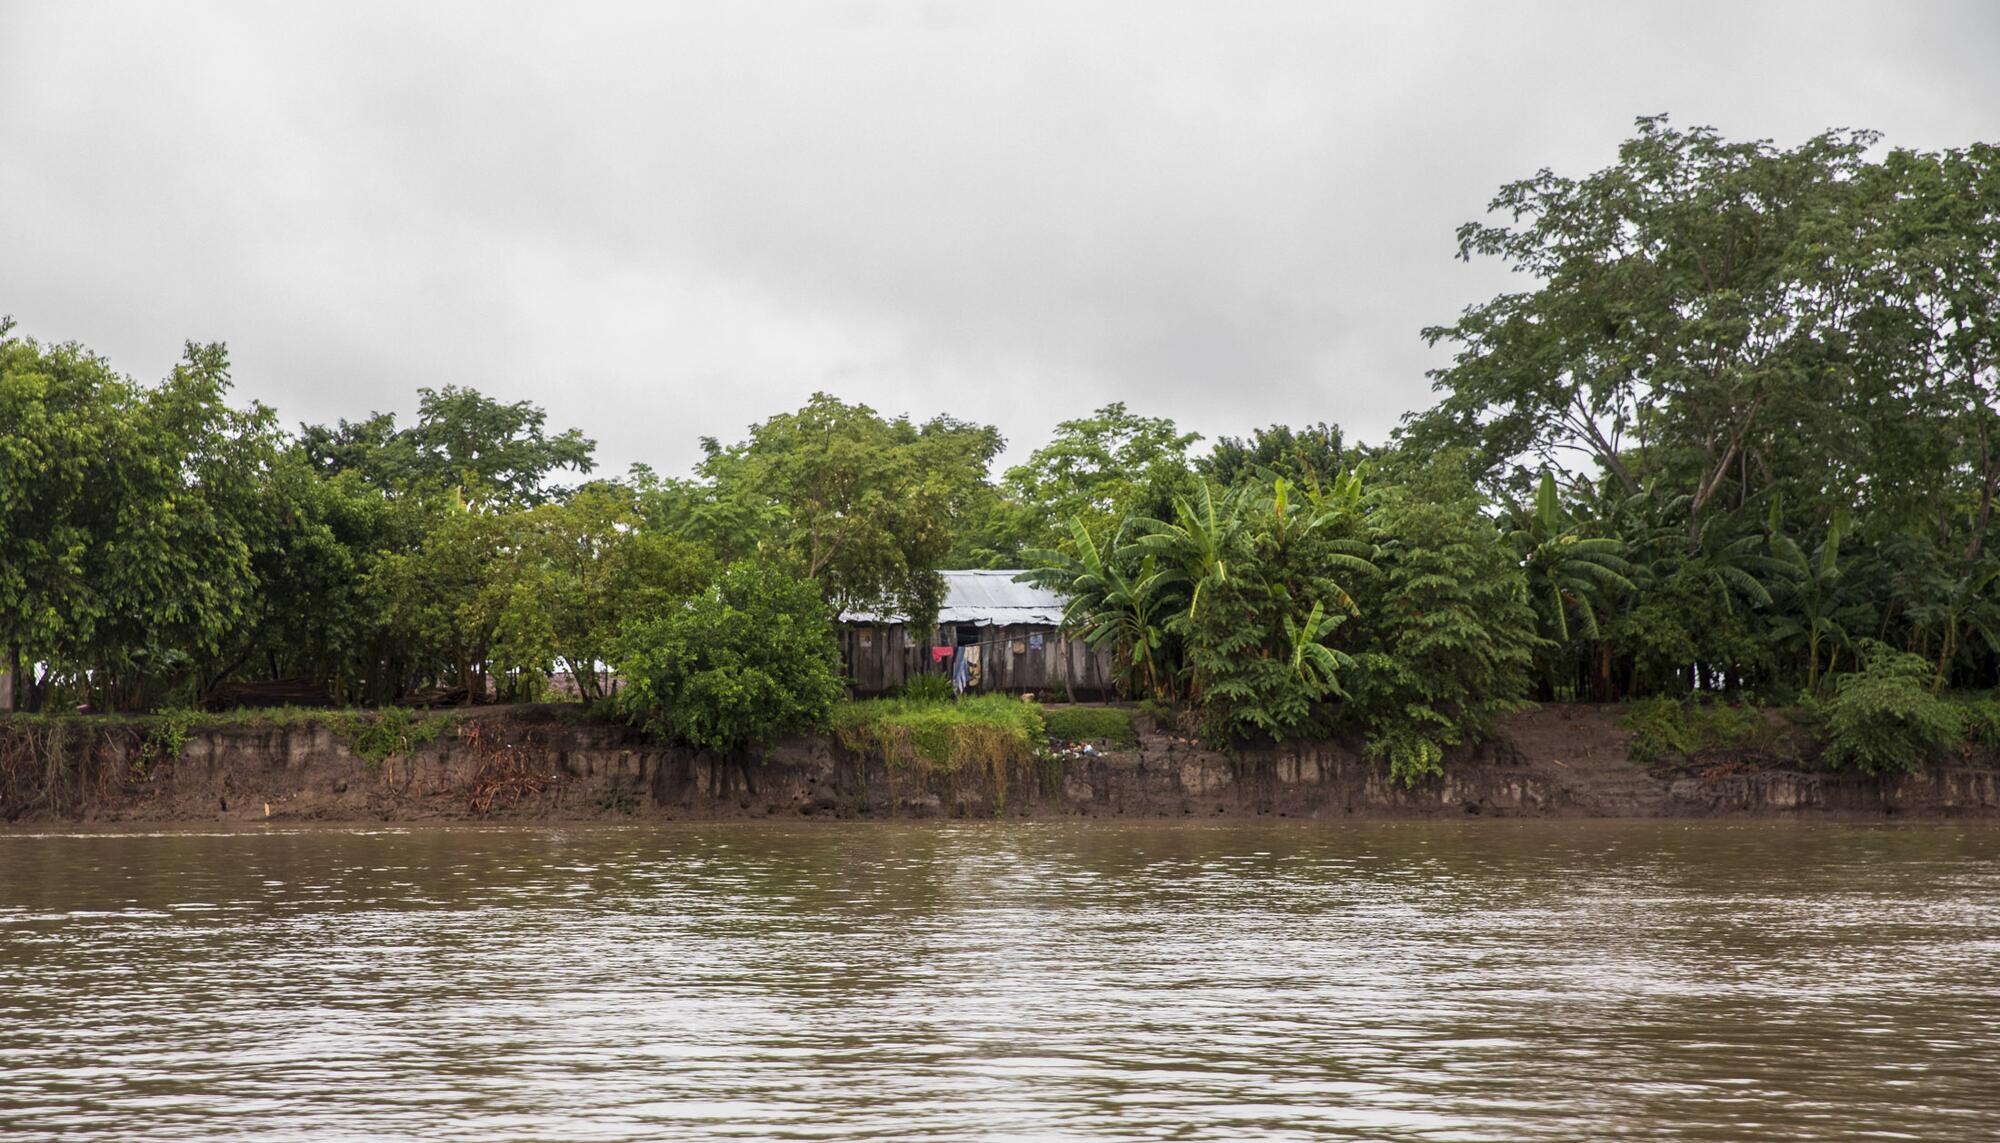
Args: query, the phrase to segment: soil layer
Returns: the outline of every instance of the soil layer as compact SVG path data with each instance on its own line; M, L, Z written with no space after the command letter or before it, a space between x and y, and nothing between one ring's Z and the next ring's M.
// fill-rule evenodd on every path
M0 821L203 822L255 820L380 822L492 818L557 820L918 817L1339 818L1462 815L1557 817L1880 816L2000 818L2000 770L1963 766L1878 778L1787 769L1752 758L1710 757L1661 766L1636 763L1614 707L1550 705L1510 718L1494 741L1448 758L1444 776L1408 789L1390 782L1384 766L1332 741L1223 753L1149 730L1130 751L1060 751L1054 758L993 768L893 768L817 737L792 740L745 760L664 747L621 725L576 720L554 707L469 711L452 734L380 763L360 759L328 725L228 726L191 732L179 757L135 766L137 736L107 729L0 785Z

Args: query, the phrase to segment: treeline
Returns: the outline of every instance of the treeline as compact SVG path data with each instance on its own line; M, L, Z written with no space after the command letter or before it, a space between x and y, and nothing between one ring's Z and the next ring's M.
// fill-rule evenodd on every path
M607 697L610 671L647 697L654 725L687 741L732 742L820 719L839 688L826 631L832 608L858 606L934 616L944 567L1020 567L1073 595L1072 626L1116 652L1130 694L1177 707L1216 740L1356 733L1407 776L1524 700L1725 694L1770 702L1835 701L1851 680L1899 679L1897 695L1992 688L2000 670L2000 167L1994 147L1875 154L1873 135L1840 131L1783 150L1645 119L1612 166L1580 179L1545 172L1504 188L1491 206L1507 222L1462 227L1460 252L1521 270L1525 285L1424 334L1455 353L1433 377L1440 400L1378 447L1350 443L1334 425L1277 426L1213 442L1117 403L1063 424L1021 465L990 474L1003 442L994 428L945 417L919 423L821 395L727 445L711 439L690 476L592 479L592 442L548 427L543 410L458 388L420 391L419 414L282 430L269 408L231 406L223 348L197 344L159 385L137 385L85 350L0 332L0 627L18 705L130 708L193 704L240 680L306 679L340 703L391 703L434 688L528 699L560 672L590 701ZM685 724L705 704L734 713Z

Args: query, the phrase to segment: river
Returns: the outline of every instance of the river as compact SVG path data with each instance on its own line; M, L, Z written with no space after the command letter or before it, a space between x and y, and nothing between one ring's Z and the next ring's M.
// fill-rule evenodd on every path
M591 827L0 834L0 1137L12 1140L905 1138L1232 1139L2000 1139L2000 829L1976 826L1476 821L1312 826L1031 824Z

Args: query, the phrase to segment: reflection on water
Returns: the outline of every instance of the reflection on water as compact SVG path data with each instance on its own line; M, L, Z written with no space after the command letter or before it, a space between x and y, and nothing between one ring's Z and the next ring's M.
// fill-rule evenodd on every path
M0 1137L66 1139L1164 1138L1685 1139L2000 1138L2000 831L1977 828L1486 822L1277 828L1071 825L573 828L0 837Z

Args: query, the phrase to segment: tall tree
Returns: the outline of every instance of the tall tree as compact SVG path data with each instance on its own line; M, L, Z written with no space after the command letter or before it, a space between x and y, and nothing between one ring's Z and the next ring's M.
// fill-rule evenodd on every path
M1656 116L1643 119L1614 166L1577 180L1546 171L1504 187L1490 205L1511 223L1469 223L1459 231L1461 257L1499 257L1539 285L1471 308L1453 325L1425 330L1426 339L1458 346L1453 364L1432 374L1444 398L1410 427L1415 442L1481 444L1489 471L1501 477L1523 456L1553 469L1578 456L1610 473L1629 495L1664 479L1682 494L1683 531L1692 547L1707 516L1783 479L1823 490L1860 412L1849 398L1857 370L1857 325L1873 300L1855 288L1864 251L1856 222L1873 207L1866 153L1877 137L1865 131L1829 132L1786 151L1765 142L1731 143L1705 127L1681 132Z
M684 489L678 502L693 520L731 518L769 528L758 549L767 556L786 559L839 607L897 610L922 627L933 621L944 596L939 570L969 509L983 490L987 469L1003 442L996 429L942 416L919 425L904 417L886 419L865 405L849 404L821 392L796 412L778 415L752 427L748 440L729 446L704 438L705 459L699 469L709 487L691 505Z
M1057 548L1069 538L1069 521L1078 520L1104 540L1119 520L1130 514L1161 516L1171 514L1173 497L1192 493L1196 482L1187 461L1188 448L1200 439L1199 434L1181 432L1170 419L1145 417L1130 412L1121 401L1098 408L1091 416L1060 422L1050 442L1031 454L1027 461L1006 471L1002 486L1016 513L1010 525L1020 548Z

